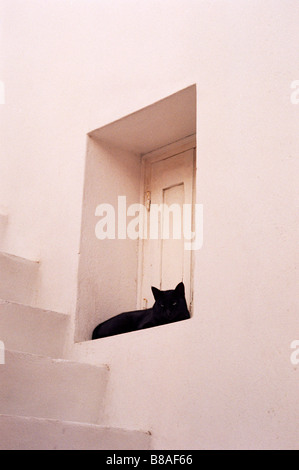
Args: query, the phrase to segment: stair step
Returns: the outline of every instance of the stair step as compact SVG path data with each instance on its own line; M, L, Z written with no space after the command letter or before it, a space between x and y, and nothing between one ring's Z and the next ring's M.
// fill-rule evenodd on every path
M0 414L3 414L55 419L69 421L74 421L97 424L101 422L103 411L103 404L108 378L108 367L104 365L98 366L65 360L57 359L9 350L5 350L5 364L0 366Z
M0 415L0 450L149 450L151 447L151 438L150 433L139 431L118 429L84 423L60 421L56 420L27 417L6 415Z
M40 261L36 260L32 260L6 253L0 251L0 298L31 305L36 296L38 286L37 285L37 281Z
M4 343L7 349L16 350L22 352L27 352L57 358L62 357L69 319L69 315L58 313L3 300L0 299L0 338Z

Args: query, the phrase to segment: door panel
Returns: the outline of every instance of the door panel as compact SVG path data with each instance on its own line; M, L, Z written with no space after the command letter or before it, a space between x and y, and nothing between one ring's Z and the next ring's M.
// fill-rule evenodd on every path
M182 235L182 225L176 235L173 224L181 224L181 217L184 201L184 183L163 190L163 203L170 207L174 204L178 205L175 208L177 212L170 214L170 216L166 215L164 210L162 217L162 235L167 226L169 233L169 238L162 239L160 256L161 262L161 267L160 284L162 290L173 289L184 277L184 241ZM180 238L173 238L179 235L180 235Z
M194 162L195 150L191 149L163 159L163 153L161 159L147 160L145 168L145 185L146 191L150 191L151 201L150 209L147 215L148 238L143 242L142 282L141 289L143 308L150 307L153 303L153 297L151 291L151 285L163 290L174 289L179 282L183 281L185 285L187 302L189 306L192 300L191 289L191 283L192 251L184 250L183 211L183 204L189 204L193 207L194 173ZM158 220L158 230L153 230L153 223ZM152 237L158 233L158 237Z

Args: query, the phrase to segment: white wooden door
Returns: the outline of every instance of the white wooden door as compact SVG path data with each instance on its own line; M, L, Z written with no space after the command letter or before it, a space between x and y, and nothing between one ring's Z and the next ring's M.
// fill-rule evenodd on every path
M185 243L183 225L184 205L188 204L193 212L193 207L195 159L195 149L191 148L176 154L152 158L147 161L145 167L145 193L148 200L147 225L148 238L143 242L143 255L141 291L142 301L141 305L145 308L152 306L154 300L151 291L151 285L163 290L174 289L179 282L184 281L185 287L187 304L191 310L192 294L192 251L185 249ZM157 216L159 221L157 230L156 226Z

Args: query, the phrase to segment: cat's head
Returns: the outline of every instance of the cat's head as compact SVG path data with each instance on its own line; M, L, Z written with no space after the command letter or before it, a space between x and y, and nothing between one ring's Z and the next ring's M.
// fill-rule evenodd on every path
M180 282L174 290L162 291L152 286L152 291L155 299L155 303L153 309L154 315L157 321L159 321L162 323L168 323L190 318L186 302L185 295L185 288L183 282Z

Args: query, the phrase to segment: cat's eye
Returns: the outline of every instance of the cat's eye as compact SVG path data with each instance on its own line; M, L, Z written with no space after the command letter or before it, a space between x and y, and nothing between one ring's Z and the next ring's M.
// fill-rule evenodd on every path
M176 300L175 302L172 303L172 306L176 306L177 304Z
M160 303L160 307L164 308L164 304Z

